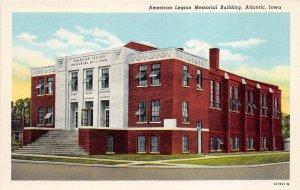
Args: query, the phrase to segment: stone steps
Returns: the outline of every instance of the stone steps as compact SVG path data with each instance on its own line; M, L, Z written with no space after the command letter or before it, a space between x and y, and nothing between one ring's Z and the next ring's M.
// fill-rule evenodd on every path
M34 142L25 146L14 151L14 153L27 154L51 155L79 156L86 155L88 155L88 153L79 145L78 144L78 132L76 131L49 131L49 132L43 135L38 139Z

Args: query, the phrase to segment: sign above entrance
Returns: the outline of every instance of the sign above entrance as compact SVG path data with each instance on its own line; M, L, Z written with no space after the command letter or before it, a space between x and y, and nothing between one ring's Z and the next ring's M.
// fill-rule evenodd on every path
M79 57L75 57L69 58L70 67L71 66L78 66L83 65L94 64L106 62L108 61L107 55L102 53L103 54L99 54L87 55Z

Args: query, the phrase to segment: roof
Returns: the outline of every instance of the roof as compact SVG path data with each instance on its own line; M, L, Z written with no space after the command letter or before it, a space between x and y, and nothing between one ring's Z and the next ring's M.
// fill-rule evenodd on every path
M143 52L144 51L157 50L158 48L148 45L136 42L130 41L132 42L130 42L123 46L137 51Z

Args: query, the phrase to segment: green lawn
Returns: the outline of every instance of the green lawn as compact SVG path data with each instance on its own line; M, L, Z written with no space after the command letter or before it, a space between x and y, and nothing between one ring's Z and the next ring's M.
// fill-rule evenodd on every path
M12 155L12 159L30 160L37 161L43 161L60 162L74 163L89 164L99 164L108 165L125 164L129 162L124 162L120 161L116 162L116 161L96 160L84 159L69 158L51 157L30 156L20 155Z
M265 164L270 163L287 162L291 159L289 153L272 153L270 154L252 155L250 154L241 156L237 156L223 157L217 158L197 159L193 160L173 161L168 161L171 163L187 164L204 165L220 166L223 165L248 165Z
M96 155L90 156L91 158L106 159L124 160L137 161L155 161L164 160L175 159L196 158L201 157L201 155L195 154L186 154L168 155L155 155L137 154L115 154L111 155Z

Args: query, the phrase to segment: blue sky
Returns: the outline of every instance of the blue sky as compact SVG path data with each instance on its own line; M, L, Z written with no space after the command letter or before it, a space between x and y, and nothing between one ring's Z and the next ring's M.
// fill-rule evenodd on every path
M30 80L28 68L54 64L55 57L101 50L123 45L129 41L141 42L162 48L175 47L182 47L187 51L203 57L208 58L208 48L217 47L221 49L221 68L247 77L279 85L283 91L283 100L288 104L289 96L290 30L289 13L213 13L167 14L121 13L101 13L97 14L83 13L13 13L13 70L14 82ZM24 71L24 75L19 76L20 71Z

